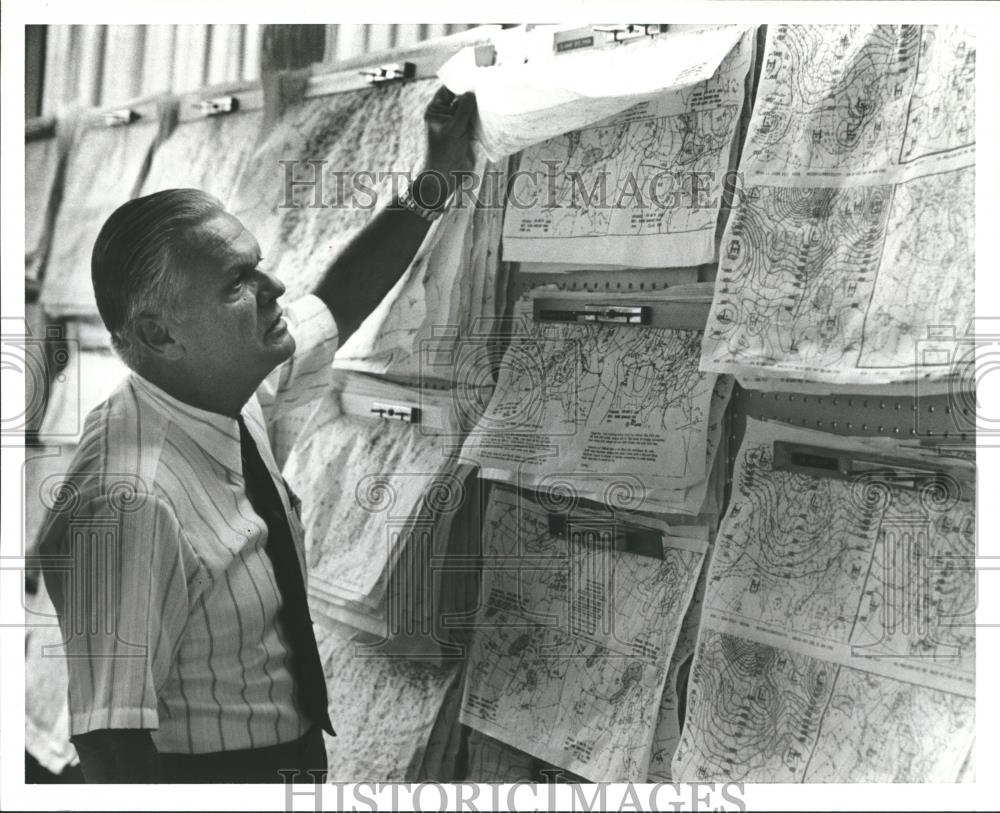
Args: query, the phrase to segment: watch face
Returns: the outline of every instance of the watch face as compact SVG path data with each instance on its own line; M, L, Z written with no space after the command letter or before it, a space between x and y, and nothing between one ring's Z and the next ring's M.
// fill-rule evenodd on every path
M438 218L441 214L443 210L435 210L426 208L416 201L413 195L413 190L411 184L407 183L402 190L399 196L399 201L403 207L425 220L432 221Z

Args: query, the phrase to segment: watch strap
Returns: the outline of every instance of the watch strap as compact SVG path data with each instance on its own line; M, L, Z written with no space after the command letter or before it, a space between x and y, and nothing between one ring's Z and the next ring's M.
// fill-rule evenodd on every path
M439 207L435 208L426 207L419 203L413 196L412 183L410 179L405 178L397 198L399 205L403 208L415 214L428 222L432 222L437 219L443 214L447 207L447 201Z

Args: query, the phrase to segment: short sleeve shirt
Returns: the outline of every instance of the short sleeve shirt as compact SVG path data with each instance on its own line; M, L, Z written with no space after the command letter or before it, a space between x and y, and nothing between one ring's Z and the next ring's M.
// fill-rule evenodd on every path
M288 649L277 621L280 597L266 548L267 528L247 500L242 471L238 423L234 418L198 409L179 401L134 372L87 419L82 440L62 488L54 495L39 545L47 587L59 616L67 655L71 736L105 728L151 729L156 748L163 753L201 753L262 747L296 739L310 727L295 696ZM272 372L241 412L282 499L305 578L304 540L296 501L282 478L268 442L268 423L320 396L330 385L330 368L337 345L336 324L324 303L313 295L285 307L285 317L297 347L292 357Z

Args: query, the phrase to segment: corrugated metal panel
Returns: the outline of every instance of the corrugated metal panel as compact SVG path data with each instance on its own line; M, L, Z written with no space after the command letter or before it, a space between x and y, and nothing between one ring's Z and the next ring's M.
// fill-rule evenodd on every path
M147 27L141 73L141 97L169 90L171 86L175 53L176 26L168 25L152 25Z
M258 24L244 25L244 55L242 80L247 81L259 79L260 71L260 43L262 26Z
M136 25L107 26L107 33L103 64L103 83L101 104L113 104L125 102L139 96L141 92L141 72L136 70L136 65L142 65L145 36L145 27Z
M327 54L324 60L330 62L363 55L367 50L366 38L367 26L359 24L341 24L332 27L333 33L328 30L327 43ZM332 43L334 46L333 50L329 49ZM331 32L335 36L330 36Z
M368 26L369 33L368 42L368 51L372 53L387 50L392 47L393 26L390 24L374 24Z
M417 43L422 39L421 32L422 27L421 24L399 24L395 26L396 30L396 35L394 43L394 47L408 46Z
M242 64L244 55L243 46L243 27L238 25L212 25L211 49L209 55L208 84L214 85L240 78L242 74Z
M259 77L261 25L135 25L46 25L45 71L42 106L43 114L54 114L72 105L105 106L165 91L186 92L211 84L254 80ZM328 25L324 61L331 63L393 48L413 45L423 40L440 37L470 28L475 24L336 24Z
M46 35L47 42L44 71L42 107L43 115L53 113L74 100L76 95L75 86L70 94L66 83L67 77L67 68L70 62L70 46L72 35L72 27L61 26L47 26Z
M207 25L186 24L177 26L177 36L175 42L175 55L172 80L170 89L175 92L193 91L205 85L206 64L206 53L209 46Z
M79 72L78 103L85 105L100 105L102 101L104 49L107 31L107 27L98 25L84 25L82 29L80 43L80 54L77 66Z

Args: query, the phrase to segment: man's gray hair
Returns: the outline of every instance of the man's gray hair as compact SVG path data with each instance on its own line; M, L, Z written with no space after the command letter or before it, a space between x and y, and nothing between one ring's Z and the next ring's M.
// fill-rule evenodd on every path
M176 262L184 247L184 238L189 229L225 211L222 203L214 197L198 189L169 189L131 200L116 209L103 225L93 248L91 270L96 301L102 320L111 334L114 347L126 364L134 368L141 356L133 330L137 318L143 315L168 314L176 307L185 279L175 271Z

